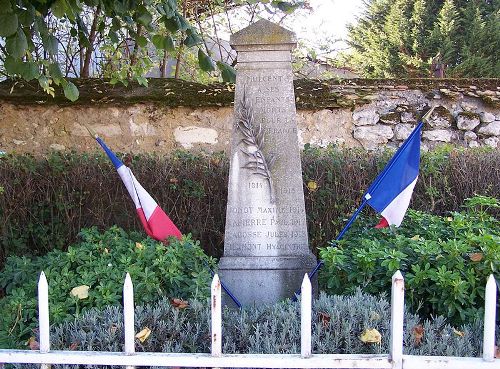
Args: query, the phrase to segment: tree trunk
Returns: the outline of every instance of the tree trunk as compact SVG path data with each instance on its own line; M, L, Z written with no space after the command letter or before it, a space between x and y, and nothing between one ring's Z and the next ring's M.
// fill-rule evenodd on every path
M94 48L94 43L96 38L97 32L97 25L99 16L101 9L100 4L96 9L95 13L89 36L89 47L86 48L83 66L82 67L80 77L83 78L89 78L90 74L90 70L91 58Z

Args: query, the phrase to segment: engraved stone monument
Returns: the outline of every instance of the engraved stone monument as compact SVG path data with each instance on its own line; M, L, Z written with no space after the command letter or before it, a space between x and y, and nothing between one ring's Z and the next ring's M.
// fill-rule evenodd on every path
M316 266L316 259L309 249L306 221L300 156L298 144L295 101L291 63L291 51L296 43L295 34L266 20L261 20L231 36L231 45L237 52L237 71L234 112L235 116L232 135L224 253L219 265L221 279L243 305L270 303L286 298L291 298L300 287L304 274Z

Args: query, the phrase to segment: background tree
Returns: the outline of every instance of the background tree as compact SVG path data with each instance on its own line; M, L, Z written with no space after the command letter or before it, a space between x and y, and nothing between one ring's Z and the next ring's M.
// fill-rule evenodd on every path
M433 75L433 67L439 66L447 77L500 77L500 0L494 0L378 0L366 0L366 9L356 25L349 26L349 43L352 48L349 58L351 63L366 77L388 78L395 77L427 77Z
M238 6L252 6L263 3L270 12L280 12L283 16L304 5L305 1L253 0L246 1L236 0L0 0L0 78L22 78L29 81L36 79L42 88L53 96L55 92L54 85L62 86L65 96L71 100L78 99L78 89L67 77L87 77L110 78L111 83L121 82L126 84L132 79L143 85L147 85L147 73L157 67L159 71L158 76L166 77L169 64L175 77L190 77L187 73L181 74L181 61L196 62L197 71L191 75L198 75L198 70L206 72L213 79L234 80L234 70L227 62L214 58L204 36L209 34L207 25L214 15Z

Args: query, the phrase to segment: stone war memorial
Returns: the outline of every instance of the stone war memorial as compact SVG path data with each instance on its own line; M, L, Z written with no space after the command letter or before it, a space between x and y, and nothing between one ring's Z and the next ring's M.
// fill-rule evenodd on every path
M230 44L237 52L237 73L234 108L234 122L231 141L230 166L224 247L224 254L219 265L221 280L243 305L270 303L286 298L291 298L300 287L304 275L316 265L316 259L309 249L306 221L301 166L297 132L296 113L291 62L291 51L296 43L295 34L266 20L261 20L232 35Z

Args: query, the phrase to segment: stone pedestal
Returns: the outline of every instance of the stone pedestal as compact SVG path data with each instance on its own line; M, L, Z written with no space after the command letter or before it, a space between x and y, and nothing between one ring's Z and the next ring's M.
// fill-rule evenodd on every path
M219 265L221 280L244 305L271 303L287 298L291 298L300 286L304 275L316 265L316 259L309 249L305 212L300 155L298 145L295 102L291 64L291 50L296 44L294 33L265 20L260 20L232 36L231 45L237 52L237 78L235 96L235 118L232 135L230 167L224 253Z

